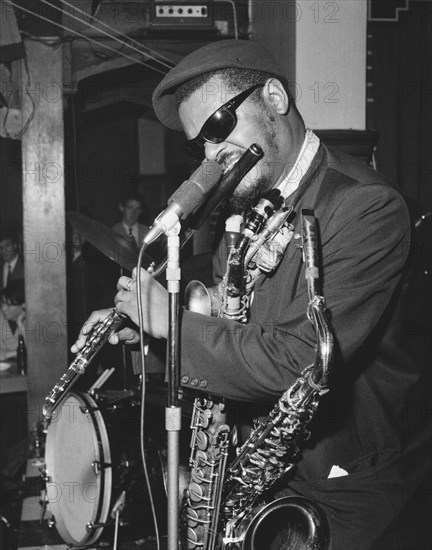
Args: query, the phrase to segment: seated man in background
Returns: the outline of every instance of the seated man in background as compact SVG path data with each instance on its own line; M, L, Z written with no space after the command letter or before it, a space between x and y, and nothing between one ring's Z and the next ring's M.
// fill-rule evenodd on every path
M144 237L148 230L147 226L139 222L139 218L143 212L143 208L140 195L138 193L130 192L123 196L118 206L119 210L122 215L122 220L114 225L112 229L114 232L128 239L136 248L140 248Z
M11 281L24 278L24 265L21 257L20 256L20 245L21 239L17 227L13 224L11 224L2 231L0 245L0 262L2 277L1 282L0 280L1 289L5 288Z
M17 356L18 340L20 335L24 335L25 307L24 279L17 279L10 282L8 286L1 291L0 324L1 329L0 354L0 360L5 361L11 359L15 359Z

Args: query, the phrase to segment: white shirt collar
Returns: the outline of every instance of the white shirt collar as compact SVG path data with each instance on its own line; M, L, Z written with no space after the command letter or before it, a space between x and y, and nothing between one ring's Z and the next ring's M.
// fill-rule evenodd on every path
M139 228L138 223L135 223L135 225L131 226L123 222L122 223L127 235L129 236L129 232L130 228L132 230L132 234L134 238L134 239L138 244L139 234Z
M5 265L7 266L11 265L11 269L12 271L14 270L18 260L18 254L17 254L14 259L10 262Z
M281 192L281 194L285 199L294 192L298 187L301 180L310 167L315 156L319 148L320 142L319 138L315 135L311 129L307 129L305 139L296 161L286 177L283 180L277 187Z
M136 223L132 226L129 226L127 223L123 222L122 221L123 226L128 234L129 234L129 229L132 229L133 234L134 232L137 228L138 227L138 223Z

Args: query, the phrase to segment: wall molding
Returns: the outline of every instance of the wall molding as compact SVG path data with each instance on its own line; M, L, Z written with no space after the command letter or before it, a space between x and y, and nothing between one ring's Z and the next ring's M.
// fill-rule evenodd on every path
M401 12L405 12L409 10L409 0L386 0L384 3L383 0L368 0L368 21L399 22L399 17Z

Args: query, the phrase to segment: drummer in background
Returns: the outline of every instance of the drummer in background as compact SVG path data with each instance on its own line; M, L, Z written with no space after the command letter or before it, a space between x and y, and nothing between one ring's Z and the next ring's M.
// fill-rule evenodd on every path
M25 312L25 304L24 279L15 279L9 283L7 287L1 291L0 323L1 333L0 360L3 361L16 358L19 336L24 334Z
M143 207L140 195L135 192L131 191L124 195L119 203L118 208L122 215L122 220L114 225L112 229L114 232L128 239L128 240L136 249L140 248L144 237L149 228L138 221L143 212Z
M142 245L143 239L149 229L148 226L140 222L140 220L144 213L144 206L141 193L132 190L123 195L118 207L122 215L122 220L111 227L112 231L122 237L119 244L123 244L123 239L126 239L126 242L131 245L131 249L136 252L137 256ZM157 262L161 258L165 256L166 252L166 247L164 242L157 242L149 246L147 252L150 257Z

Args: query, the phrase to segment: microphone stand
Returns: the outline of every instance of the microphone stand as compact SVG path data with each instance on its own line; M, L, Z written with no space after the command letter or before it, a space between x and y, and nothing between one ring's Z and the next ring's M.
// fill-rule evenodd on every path
M170 199L168 207L156 218L156 222L144 239L144 243L150 243L164 232L168 239L167 248L166 276L168 293L169 320L167 340L168 392L168 402L165 411L165 426L167 434L167 535L168 541L167 550L179 550L179 470L181 415L178 396L179 382L179 309L180 279L180 218L187 218L198 207L220 180L222 173L220 166L214 161L208 161L197 170L192 177L179 188ZM231 169L223 179L223 190L213 194L211 204L199 212L193 224L194 230L198 229L206 218L235 186L244 175L262 157L262 149L254 143L235 165L238 169ZM142 309L138 300L139 315L142 319ZM137 264L141 264L143 247ZM137 280L140 288L139 270ZM159 268L153 272L160 272Z
M181 411L178 398L179 376L179 304L180 282L180 223L178 221L174 228L165 233L168 237L167 250L167 264L166 275L169 303L169 323L167 344L168 356L168 402L165 412L165 426L167 433L167 498L168 502L167 511L167 531L168 541L167 550L179 550L179 536L178 532L179 520L179 447L181 424Z

